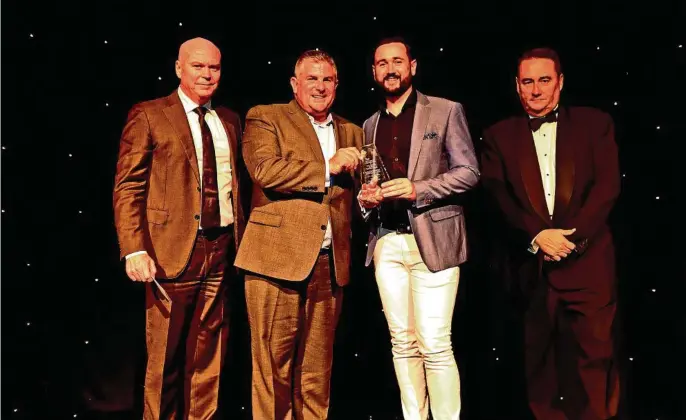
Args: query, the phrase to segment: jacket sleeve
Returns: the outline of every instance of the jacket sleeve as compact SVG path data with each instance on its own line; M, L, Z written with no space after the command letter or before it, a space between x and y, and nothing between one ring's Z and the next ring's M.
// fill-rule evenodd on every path
M280 146L280 140L276 122L273 115L268 114L263 107L254 107L247 114L242 148L244 161L251 179L263 189L270 189L283 193L325 193L325 184L326 166L324 162L293 159L283 155Z
M414 182L417 197L414 203L417 209L431 204L434 200L442 199L452 195L465 192L475 187L479 181L480 175L473 145L462 106L454 102L449 114L445 140L445 147L449 160L449 170L433 178Z
M146 199L152 153L152 138L148 119L144 108L137 104L129 112L120 140L113 195L113 204L115 223L122 258L132 253L146 250L146 242L149 235L147 230Z

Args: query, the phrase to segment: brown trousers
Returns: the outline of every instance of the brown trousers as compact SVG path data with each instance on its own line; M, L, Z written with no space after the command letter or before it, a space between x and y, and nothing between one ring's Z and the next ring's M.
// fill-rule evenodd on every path
M215 419L220 417L218 409L219 379L227 344L229 322L225 278L234 254L233 236L231 231L216 235L198 235L186 270L178 279L159 281L173 302L167 302L153 283L148 283L146 289L146 339L148 359L146 367L143 420L174 419Z
M328 254L321 254L318 259L309 277L303 282L291 282L267 278L247 272L245 287L249 323L251 328L252 372L252 407L254 419L267 420L293 419L297 420L324 419L328 417L334 338L342 301L343 291L332 279L332 260Z
M556 290L543 281L534 293L525 317L525 360L529 405L536 418L543 420L606 420L616 415L619 395L619 383L613 348L612 326L616 310L616 303L613 296L586 289L566 291Z

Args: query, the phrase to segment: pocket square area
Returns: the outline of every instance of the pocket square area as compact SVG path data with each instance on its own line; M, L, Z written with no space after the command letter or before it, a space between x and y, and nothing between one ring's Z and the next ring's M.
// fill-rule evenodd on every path
M438 134L435 132L429 132L431 133L426 133L423 138L424 139L434 139L438 137Z

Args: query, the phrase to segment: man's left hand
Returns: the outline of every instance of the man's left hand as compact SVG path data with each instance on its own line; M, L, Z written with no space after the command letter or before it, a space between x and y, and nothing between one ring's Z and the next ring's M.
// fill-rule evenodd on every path
M406 199L411 201L416 200L416 191L413 183L408 178L397 178L381 184L381 193L384 199Z

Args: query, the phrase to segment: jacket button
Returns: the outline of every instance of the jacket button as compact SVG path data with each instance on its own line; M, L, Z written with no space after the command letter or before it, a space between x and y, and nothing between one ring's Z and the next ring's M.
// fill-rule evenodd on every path
M199 187L197 187L197 191L200 192L201 190L201 188Z
M200 218L200 216L196 214L195 216L194 214L194 219L197 220L201 219Z
M325 225L321 225L321 229L324 230L326 230L327 226Z

